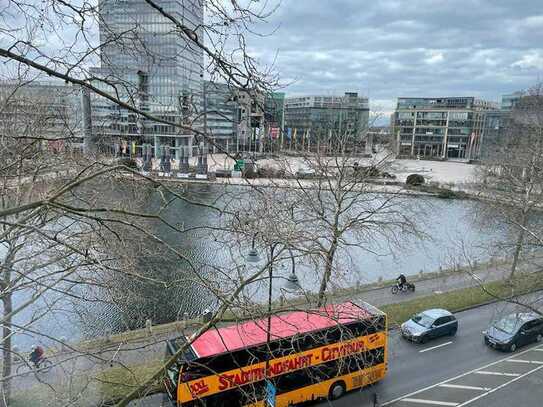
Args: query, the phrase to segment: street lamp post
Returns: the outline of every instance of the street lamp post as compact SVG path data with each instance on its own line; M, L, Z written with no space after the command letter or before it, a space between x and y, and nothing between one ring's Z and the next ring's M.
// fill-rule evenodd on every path
M269 285L268 289L267 320L267 332L266 339L267 351L265 354L265 360L264 379L266 383L269 369L269 363L271 356L271 351L270 347L271 339L271 324L272 302L272 286L273 276L274 254L276 248L281 242L275 242L270 245L270 261L268 267L268 273ZM295 273L295 260L291 249L289 248L289 252L292 263L292 269L290 274L287 278L285 285L286 288L293 291L300 289L299 281ZM257 263L261 260L255 248L255 242L256 234L252 240L252 246L247 256L246 261L249 263ZM270 404L266 399L266 405Z

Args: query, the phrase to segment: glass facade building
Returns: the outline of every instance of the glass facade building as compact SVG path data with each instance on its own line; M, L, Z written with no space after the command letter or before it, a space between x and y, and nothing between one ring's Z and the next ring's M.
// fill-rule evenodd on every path
M502 96L501 106L501 110L504 111L511 111L518 103L523 96L524 94L521 92L515 92L515 93Z
M99 4L100 16L99 30L101 44L100 67L91 70L95 79L93 84L108 92L117 95L124 101L141 110L169 121L201 129L202 123L194 118L200 117L203 109L203 51L197 47L166 17L142 0L100 0ZM180 130L178 127L150 121L143 117L120 107L100 96L92 96L92 119L93 131L101 138L114 142L127 141L129 145L153 144L155 157L160 154L160 146L169 145L175 155L192 153L193 135L190 130ZM155 0L156 4L190 30L194 36L202 40L203 12L203 0Z
M359 96L356 92L348 92L341 96L310 96L290 98L285 98L285 127L293 133L295 128L297 134L310 134L312 139L328 140L332 136L340 134L352 136L356 140L362 137L363 133L368 130L369 120L369 105L368 98Z
M66 84L59 81L35 81L23 84L18 81L0 81L0 124L3 134L8 135L11 131L15 135L33 137L43 137L43 147L49 147L53 150L67 148L79 150L83 148L80 101L80 91L79 87Z
M398 156L438 159L448 159L452 158L465 159L479 158L484 130L485 112L496 109L494 104L471 97L446 97L444 98L398 98L397 107L392 119L393 131L396 141L396 152Z
M236 101L238 93L226 84L204 81L204 93L205 111L204 124L207 132L213 140L215 145L211 148L213 152L217 152L217 146L223 151L236 151L237 131L240 119L239 117L240 111L238 103Z
M266 95L265 101L264 112L265 121L267 126L279 128L282 132L284 129L284 121L285 99L285 93L279 92L274 92Z

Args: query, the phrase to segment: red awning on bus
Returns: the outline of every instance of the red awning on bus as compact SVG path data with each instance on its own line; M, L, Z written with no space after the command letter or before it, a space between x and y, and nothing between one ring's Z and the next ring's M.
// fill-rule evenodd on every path
M351 302L340 304L331 304L319 310L311 311L298 311L271 317L271 340L281 339L301 333L305 333L332 327L338 324L344 324L372 317L371 313ZM215 355L265 343L267 338L267 318L217 329L210 329L192 343L192 347L199 358Z

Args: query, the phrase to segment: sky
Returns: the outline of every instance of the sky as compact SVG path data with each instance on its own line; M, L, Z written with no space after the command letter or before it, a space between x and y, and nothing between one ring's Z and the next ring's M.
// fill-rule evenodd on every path
M369 96L372 110L388 113L394 110L396 97L474 96L498 102L501 95L528 88L543 78L543 0L285 0L265 24L261 24L257 31L267 36L250 38L250 50L264 65L273 63L283 82L287 96L307 94L341 94L346 91L354 91Z

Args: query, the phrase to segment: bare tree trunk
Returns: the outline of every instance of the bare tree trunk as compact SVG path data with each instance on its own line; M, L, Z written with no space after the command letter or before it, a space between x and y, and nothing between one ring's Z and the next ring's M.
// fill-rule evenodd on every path
M509 277L510 281L513 278L517 267L519 258L522 251L524 240L525 233L525 229L523 228L522 228L519 233L516 243L515 248L512 265L511 264L511 269ZM524 223L523 221L523 225L524 227Z
M12 336L11 317L10 315L12 311L12 294L9 292L2 297L4 312L6 316L2 331L2 355L3 359L2 376L4 379L2 382L2 395L0 403L0 407L7 407L9 404L11 396L11 381L10 377L12 373Z
M337 249L338 241L336 236L334 236L331 246L326 256L325 270L322 278L319 290L317 306L319 307L323 306L325 301L326 295L327 286L332 274L333 268L333 264L335 256L335 253Z

